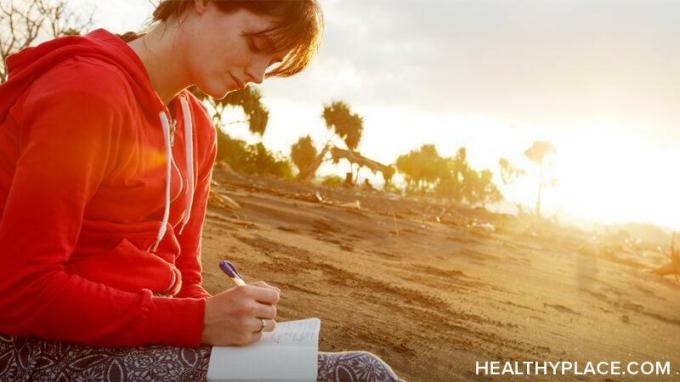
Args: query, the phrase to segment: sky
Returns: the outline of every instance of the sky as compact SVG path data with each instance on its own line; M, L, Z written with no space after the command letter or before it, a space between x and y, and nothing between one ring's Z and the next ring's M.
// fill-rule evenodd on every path
M318 56L307 70L294 78L269 80L260 86L264 102L270 110L270 121L262 142L285 155L298 138L309 133L319 146L330 136L320 117L323 104L341 98L364 118L364 135L359 149L364 155L385 163L393 163L398 156L427 143L435 143L441 155L451 156L464 145L473 168L489 168L498 173L497 160L503 156L529 173L502 191L509 200L531 206L536 199L537 167L522 155L534 140L549 140L557 148L552 173L558 184L544 192L544 213L562 218L590 219L606 223L630 221L649 222L680 230L680 185L677 168L680 159L680 1L658 0L464 0L320 0L325 13L326 29ZM81 12L94 11L95 26L118 32L143 29L154 6L145 0L69 0L70 7ZM253 141L245 126L228 125L229 133ZM321 168L321 174L348 171L346 166Z

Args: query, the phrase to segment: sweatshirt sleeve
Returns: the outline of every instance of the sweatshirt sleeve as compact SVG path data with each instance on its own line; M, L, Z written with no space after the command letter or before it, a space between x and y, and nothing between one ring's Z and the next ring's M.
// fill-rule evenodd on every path
M112 93L90 90L91 83L83 80L78 84L60 86L62 79L55 75L52 82L33 90L23 105L19 142L20 153L0 224L0 332L19 336L34 335L44 339L63 340L102 346L139 346L147 344L163 344L194 347L200 345L205 299L173 299L154 297L148 289L133 294L65 272L65 265L73 252L79 236L86 206L105 177L113 140L119 132L122 113L117 112Z
M181 254L176 261L176 265L182 274L182 287L177 297L183 297L202 298L211 296L202 286L201 247L201 238L208 202L213 166L217 152L215 133L210 121L203 116L203 109L195 113L197 119L202 118L199 126L210 132L205 142L199 142L206 146L203 150L206 154L199 165L197 182L192 211L190 219L183 232L179 237L179 241L181 248Z

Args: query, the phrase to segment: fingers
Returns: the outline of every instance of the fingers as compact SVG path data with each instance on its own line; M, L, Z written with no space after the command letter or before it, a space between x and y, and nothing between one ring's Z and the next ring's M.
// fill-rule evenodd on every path
M276 321L271 319L252 318L249 322L249 328L252 333L267 332L271 332L275 329ZM263 325L264 322L264 327Z
M277 306L280 296L279 291L265 283L261 282L242 286L236 286L214 296L209 297L206 302L204 322L204 328L201 339L202 343L217 345L247 345L259 341L262 336L262 332L272 332L276 326Z
M280 298L280 293L276 290L268 286L263 286L250 284L242 288L246 288L250 296L257 301L264 304L277 304Z
M277 314L277 310L276 306L266 304L256 303L253 309L253 316L258 318L271 319L275 319Z
M271 332L275 329L276 323L276 321L274 320L265 320L265 327L263 331L266 332Z
M281 290L277 287L271 285L263 281L256 281L258 282L250 283L250 285L252 285L270 288L275 289L280 295Z

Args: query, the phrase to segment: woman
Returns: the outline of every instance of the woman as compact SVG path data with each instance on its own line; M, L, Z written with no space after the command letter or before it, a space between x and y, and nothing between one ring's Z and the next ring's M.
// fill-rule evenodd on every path
M186 89L193 84L208 95L219 98L250 83L261 83L266 76L291 76L306 67L318 43L322 14L315 0L268 1L162 0L153 14L156 23L147 34L128 43L102 29L81 37L62 37L8 58L9 80L0 87L0 309L0 380L204 380L211 345L247 345L259 340L263 331L273 331L280 291L263 282L232 288L212 297L201 287L200 240L216 149L214 128L201 104ZM396 380L390 368L370 353L320 353L319 380Z

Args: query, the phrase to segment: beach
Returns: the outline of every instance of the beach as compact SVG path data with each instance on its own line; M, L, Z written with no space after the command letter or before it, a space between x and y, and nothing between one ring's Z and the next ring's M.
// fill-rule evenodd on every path
M672 277L661 278L649 272L668 260L662 248L619 231L606 235L559 224L488 212L484 209L449 206L440 201L401 197L377 191L325 187L259 176L242 176L217 165L213 176L213 193L203 234L202 251L204 286L213 294L233 286L217 266L219 259L230 259L248 281L264 280L280 288L279 321L316 317L321 318L320 351L366 350L378 354L407 381L589 380L597 381L676 380L680 371L680 283ZM673 370L669 376L594 375L534 376L486 376L476 373L477 361L556 361L560 360L580 362L617 361L669 361ZM239 207L222 203L220 196L232 199Z

